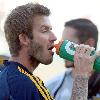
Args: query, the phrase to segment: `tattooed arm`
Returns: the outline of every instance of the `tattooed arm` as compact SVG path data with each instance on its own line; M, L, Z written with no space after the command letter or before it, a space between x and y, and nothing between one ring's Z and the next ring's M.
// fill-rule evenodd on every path
M72 73L73 73L74 82L73 85L71 100L87 100L88 94L88 79L90 75L90 73L91 73L93 69L93 65L95 58L95 56L90 56L91 52L91 51L94 49L88 46L82 45L80 45L80 46L76 48L76 51L74 57L74 66L75 66Z
M82 75L77 75L74 81L73 86L72 93L71 100L87 100L88 92L88 78L86 76Z

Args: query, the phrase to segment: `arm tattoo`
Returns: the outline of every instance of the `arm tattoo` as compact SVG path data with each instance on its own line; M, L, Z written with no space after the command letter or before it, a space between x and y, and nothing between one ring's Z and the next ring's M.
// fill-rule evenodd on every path
M75 78L73 85L72 93L71 100L87 100L88 92L88 78L85 76L83 75L79 76L81 75L77 75Z

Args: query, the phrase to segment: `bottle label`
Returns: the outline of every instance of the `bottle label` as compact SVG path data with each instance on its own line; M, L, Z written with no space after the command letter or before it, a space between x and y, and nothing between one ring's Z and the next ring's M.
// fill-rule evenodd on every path
M60 48L60 52L59 53L60 57L70 61L73 61L73 59L75 52L76 48L74 47L78 46L74 43L69 41L70 40L65 40L62 44Z
M77 45L78 47L78 45L72 42L68 41L65 46L65 49L68 54L73 55L75 54L75 49Z

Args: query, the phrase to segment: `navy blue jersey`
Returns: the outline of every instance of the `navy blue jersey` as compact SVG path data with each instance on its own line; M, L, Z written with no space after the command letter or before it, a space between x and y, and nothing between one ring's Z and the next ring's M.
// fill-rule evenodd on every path
M0 72L5 68L3 64L0 64Z
M5 66L5 67L1 73L0 71L0 100L53 100L50 96L47 90L44 86L42 81L37 77L33 76L33 74L28 71L24 66L16 62L6 62L4 66Z

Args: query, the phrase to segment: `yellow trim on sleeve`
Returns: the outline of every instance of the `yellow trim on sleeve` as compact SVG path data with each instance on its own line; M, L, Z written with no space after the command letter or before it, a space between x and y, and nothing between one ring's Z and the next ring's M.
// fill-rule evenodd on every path
M46 100L54 100L49 94L48 90L47 90L43 84L42 79L41 81L38 77L31 75L24 70L20 67L18 65L18 70L22 73L29 77L30 79L35 85L41 94L44 98Z

